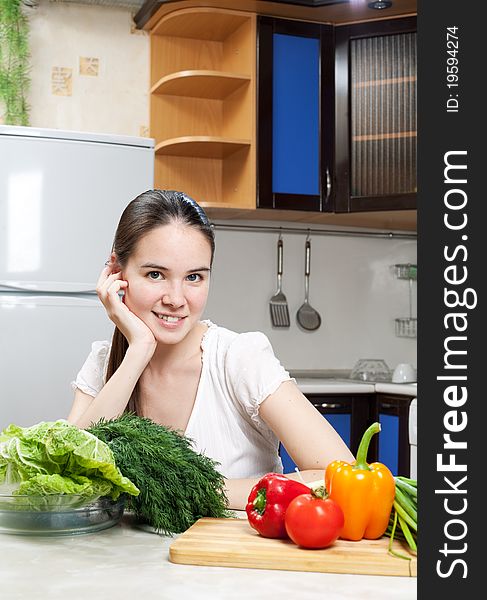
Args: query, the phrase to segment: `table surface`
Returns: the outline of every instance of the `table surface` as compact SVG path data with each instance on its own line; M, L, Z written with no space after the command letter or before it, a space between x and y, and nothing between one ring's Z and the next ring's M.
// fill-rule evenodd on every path
M138 529L131 515L125 515L120 524L101 532L75 536L41 537L0 534L0 597L4 600L24 600L28 598L39 598L81 600L93 600L109 598L120 600L172 598L196 598L204 600L256 600L272 598L283 600L315 600L320 597L330 600L412 600L417 598L417 578L332 574L220 567L207 567L172 564L168 558L168 549L173 539Z

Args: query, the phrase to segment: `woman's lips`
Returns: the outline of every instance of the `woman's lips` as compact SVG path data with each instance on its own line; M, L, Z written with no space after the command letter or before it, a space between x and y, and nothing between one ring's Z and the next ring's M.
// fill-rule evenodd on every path
M177 328L184 322L185 316L174 315L170 315L162 313L156 313L152 313L156 316L160 324L164 327L169 329L173 329Z

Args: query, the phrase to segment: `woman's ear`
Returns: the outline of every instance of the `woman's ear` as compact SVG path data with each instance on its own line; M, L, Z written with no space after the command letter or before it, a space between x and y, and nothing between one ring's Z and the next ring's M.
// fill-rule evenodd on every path
M112 252L109 259L109 263L112 267L112 272L115 273L120 272L122 269L118 261L116 254Z

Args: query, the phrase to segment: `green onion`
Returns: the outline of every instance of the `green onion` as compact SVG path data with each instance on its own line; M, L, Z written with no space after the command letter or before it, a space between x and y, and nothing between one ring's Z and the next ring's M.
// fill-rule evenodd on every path
M388 527L384 535L390 536L389 551L390 554L403 558L408 558L392 549L393 539L398 539L406 542L411 552L416 554L417 550L417 481L412 479L400 476L394 477L396 485L395 497Z

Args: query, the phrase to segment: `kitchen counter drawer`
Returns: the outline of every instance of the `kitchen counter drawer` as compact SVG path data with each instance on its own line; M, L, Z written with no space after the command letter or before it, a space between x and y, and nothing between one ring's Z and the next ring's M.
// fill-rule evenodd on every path
M377 393L371 413L371 420L381 422L381 432L372 438L369 450L369 462L378 461L386 464L394 475L410 477L410 453L409 430L410 405L413 398L398 394Z

